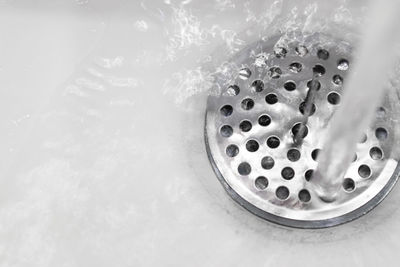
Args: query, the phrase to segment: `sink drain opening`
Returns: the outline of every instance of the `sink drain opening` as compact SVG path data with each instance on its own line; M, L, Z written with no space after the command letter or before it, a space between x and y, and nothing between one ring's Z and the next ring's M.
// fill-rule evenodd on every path
M277 46L278 37L252 45L237 54L232 60L240 68L237 73L237 78L225 87L219 95L209 97L206 112L205 135L207 152L212 166L219 179L233 199L253 213L265 219L284 225L305 228L318 228L336 225L352 220L364 214L375 206L386 196L397 180L398 172L398 162L390 156L393 143L393 122L387 118L391 115L389 99L385 99L381 107L377 110L375 122L365 132L357 147L353 162L346 173L341 192L335 202L327 204L318 198L311 185L313 172L317 166L318 152L322 149L323 139L332 116L340 102L344 84L352 63L351 46L344 42L319 35L310 37L302 42L296 41ZM317 90L311 105L306 107L306 97L311 88ZM264 56L262 64L256 55L255 50ZM295 135L301 135L301 143L293 141Z

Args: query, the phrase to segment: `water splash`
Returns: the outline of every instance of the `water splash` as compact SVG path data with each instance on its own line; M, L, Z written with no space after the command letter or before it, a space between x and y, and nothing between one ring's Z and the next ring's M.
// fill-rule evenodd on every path
M167 80L164 84L163 89L163 94L172 94L176 103L181 104L189 98L199 94L208 92L212 85L214 80L211 74L205 71L200 67L190 70L186 70L179 72L174 73L171 78Z
M175 61L178 57L178 51L187 51L192 48L197 48L209 45L215 40L220 39L224 42L226 51L231 54L236 52L245 45L245 41L241 40L238 36L237 32L229 29L225 29L218 25L213 25L210 27L204 27L201 23L200 19L194 15L191 9L185 7L182 5L178 7L172 7L172 24L173 28L172 32L166 32L170 37L166 48L167 56L166 54L167 61Z
M191 11L181 6L177 8L173 7L172 19L172 23L174 28L170 38L166 49L167 51L167 58L173 61L176 57L177 50L187 49L192 46L199 46L204 45L209 43L208 38L208 34L207 30L201 27L201 24L199 19L193 15Z

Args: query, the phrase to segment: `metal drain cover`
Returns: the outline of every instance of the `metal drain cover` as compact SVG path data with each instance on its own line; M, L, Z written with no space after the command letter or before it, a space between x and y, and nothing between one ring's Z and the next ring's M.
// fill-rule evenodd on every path
M378 111L376 120L359 142L353 162L346 173L342 189L336 201L329 203L324 202L317 197L312 188L312 171L316 168L318 151L322 148L324 135L330 120L340 102L342 86L351 65L351 45L319 34L298 40L279 44L279 37L253 44L237 54L231 62L238 67L236 79L230 84L219 84L223 91L218 95L209 97L206 112L205 135L207 152L212 166L218 178L232 198L253 213L265 219L284 225L303 228L320 228L340 224L354 219L368 212L386 196L397 180L399 167L397 160L391 158L394 126L390 118L390 100L387 96ZM294 145L293 137L303 120L304 102L314 72L320 73L319 81L320 85L301 145Z

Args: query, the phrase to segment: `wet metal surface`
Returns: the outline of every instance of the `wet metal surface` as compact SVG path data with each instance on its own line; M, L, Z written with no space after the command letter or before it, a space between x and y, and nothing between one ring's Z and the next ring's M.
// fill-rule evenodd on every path
M332 226L352 220L366 213L383 199L397 180L397 161L390 157L393 143L392 122L384 118L378 118L359 142L353 162L346 173L342 188L334 202L326 203L317 196L312 187L312 171L316 169L318 152L320 151L325 131L329 130L329 122L338 105L349 68L351 67L351 48L347 43L314 34L301 42L296 41L285 44L277 43L278 38L255 44L238 53L233 60L237 65L241 66L234 84L220 86L222 90L221 95L209 97L208 102L205 131L208 154L215 172L231 196L243 206L260 217L285 225L304 228L315 228ZM260 68L250 51L271 55ZM316 90L310 105L306 104L310 90ZM380 107L386 110L386 116L391 116L387 106ZM301 142L296 141L300 134Z

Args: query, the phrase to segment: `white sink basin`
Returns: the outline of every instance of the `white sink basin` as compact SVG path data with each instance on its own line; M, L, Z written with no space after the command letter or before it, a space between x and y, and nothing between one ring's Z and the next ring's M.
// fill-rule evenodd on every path
M282 227L257 218L231 200L217 180L208 162L203 139L204 114L208 80L206 74L199 69L217 47L226 47L219 56L226 59L257 36L256 32L265 32L282 27L301 27L311 30L322 27L333 34L344 34L359 24L363 1L327 3L322 4L304 0L293 3L278 1L255 1L247 2L232 0L200 1L89 1L20 1L2 0L0 4L0 128L1 132L0 167L1 172L0 201L0 266L7 266L277 266L302 265L313 266L382 266L394 264L399 243L400 198L398 186L379 207L356 221L337 227L320 230L301 230Z

